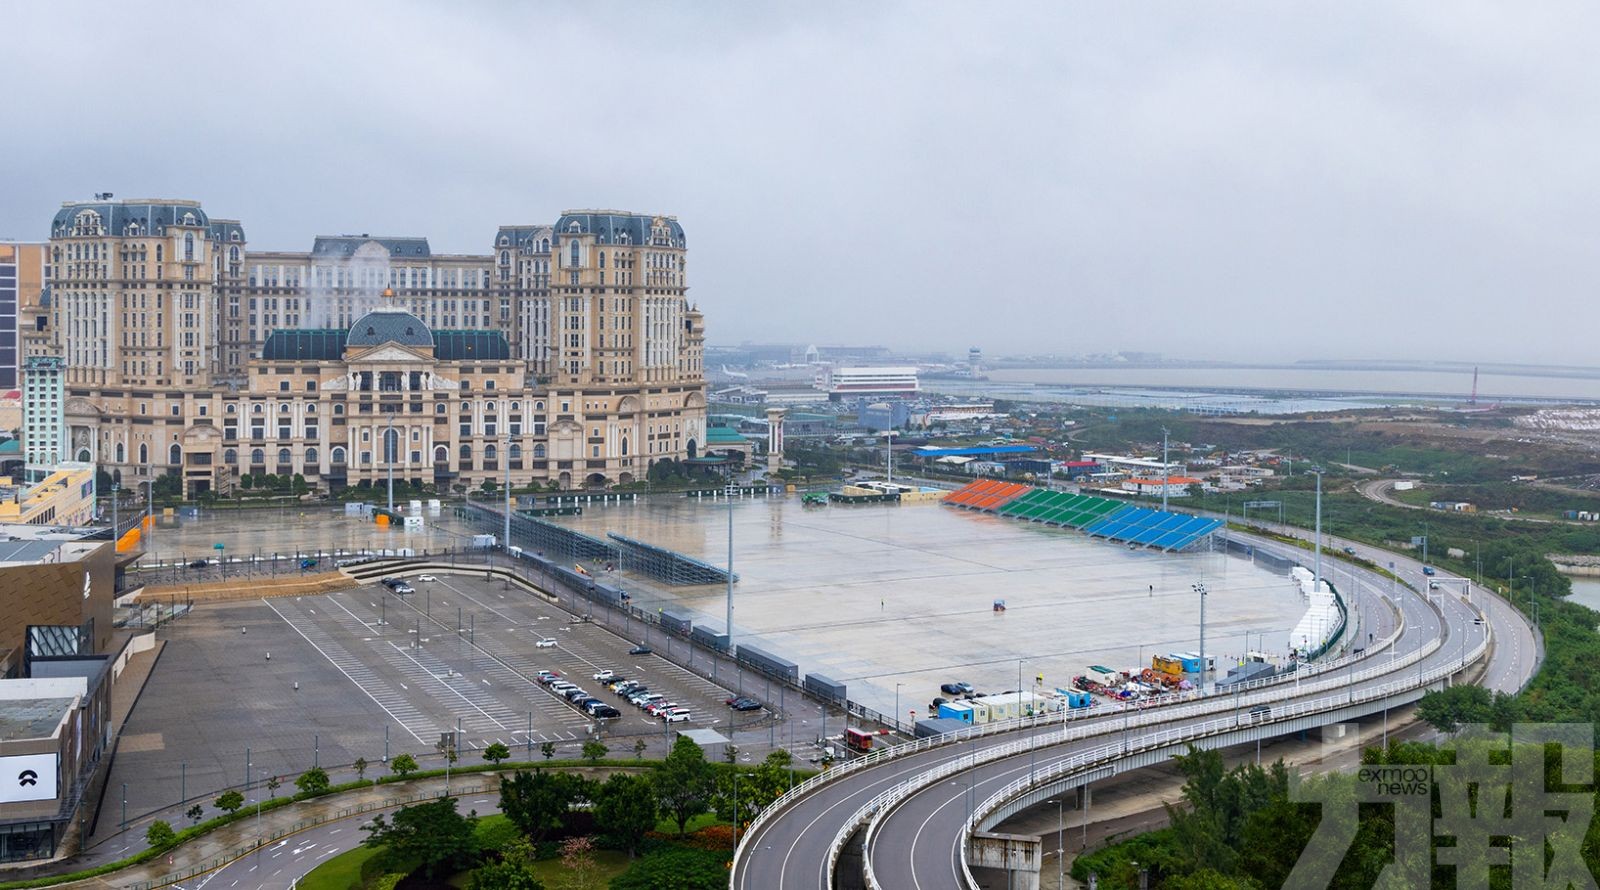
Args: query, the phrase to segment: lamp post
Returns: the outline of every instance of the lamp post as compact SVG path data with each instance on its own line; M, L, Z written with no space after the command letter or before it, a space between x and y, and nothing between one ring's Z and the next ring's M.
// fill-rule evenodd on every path
M505 500L504 535L502 543L502 547L507 554L509 563L511 540L511 521L512 509L511 486L511 438L508 426L502 458L505 465Z
M734 629L732 623L733 607L734 562L733 557L733 501L737 486L730 474L725 492L728 503L728 542L726 604L726 613L725 624L727 639L727 650L730 654L733 650Z
M393 421L394 413L391 406L386 406L386 412L388 419L384 441L385 461L387 465L387 508L392 521L394 509L394 464L398 450L398 443L393 438ZM392 452L391 447L395 448Z
M903 685L900 681L895 684L895 702L894 717L896 728L899 724L900 702L900 690Z
M1323 469L1318 465L1310 470L1316 477L1315 516L1315 541L1314 545L1315 559L1315 568L1313 594L1319 593L1322 579L1322 516L1321 509Z
M1204 688L1204 679L1207 666L1205 650L1205 606L1207 594L1206 585L1202 582L1197 582L1192 585L1192 589L1198 594L1200 601L1200 624L1199 647L1201 682L1201 687Z
M1166 512L1168 508L1168 493L1170 486L1170 469L1168 457L1169 435L1169 430L1163 426L1162 477L1162 511Z
M1064 798L1058 798L1045 803L1055 803L1058 808L1058 847L1056 852L1058 861L1058 888L1064 888Z

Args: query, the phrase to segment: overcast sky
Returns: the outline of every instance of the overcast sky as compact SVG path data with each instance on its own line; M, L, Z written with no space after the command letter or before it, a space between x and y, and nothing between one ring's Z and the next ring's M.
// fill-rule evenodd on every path
M1215 359L1403 357L1600 365L1590 346L1600 328L1600 66L1593 63L1600 7L1582 3L1070 4L886 3L792 4L73 3L9 4L0 73L8 124L0 159L0 237L41 240L59 203L109 190L121 197L195 197L214 216L242 219L252 248L306 250L317 233L427 235L436 251L486 253L498 224L552 222L564 208L601 207L678 215L689 237L691 298L707 313L711 342L882 343L896 348L1075 353L1136 349Z

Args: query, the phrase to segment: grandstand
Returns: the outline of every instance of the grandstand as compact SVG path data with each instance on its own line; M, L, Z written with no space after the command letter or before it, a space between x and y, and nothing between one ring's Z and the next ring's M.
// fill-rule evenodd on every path
M1010 501L1030 491L1030 486L1001 480L983 479L969 484L945 496L942 503L987 512L993 512Z
M955 491L944 497L944 503L1055 526L1079 529L1092 536L1125 543L1168 551L1184 549L1219 528L1223 522L1215 519L1149 509L1102 497L1044 490L998 480L980 480Z
M714 566L681 553L611 532L606 536L620 545L625 570L643 573L673 586L727 583L730 575L725 568ZM739 576L735 573L732 580L737 581Z

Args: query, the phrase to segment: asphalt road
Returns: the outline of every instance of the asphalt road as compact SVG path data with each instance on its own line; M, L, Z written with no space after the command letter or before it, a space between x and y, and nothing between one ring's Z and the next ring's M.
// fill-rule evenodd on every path
M883 817L872 847L873 870L885 890L928 890L961 887L961 837L972 808L1012 782L1067 757L1106 743L1102 736L985 764L916 793ZM1398 600L1406 614L1408 624L1399 653L1409 652L1438 636L1445 644L1420 664L1420 671L1458 659L1481 638L1482 631L1473 624L1474 611L1457 597L1434 591L1434 599L1445 616L1443 628L1420 594L1399 587ZM1381 584L1367 573L1356 583L1364 599L1380 593ZM1418 588L1429 590L1417 564ZM1302 698L1306 700L1328 695L1322 692ZM1384 655L1373 656L1381 663ZM1325 555L1324 569L1330 568Z
M368 835L360 829L380 813L375 811L342 820L323 824L283 839L192 881L173 886L178 890L285 890L328 859L359 846ZM498 797L491 794L478 794L458 800L458 811L475 811L480 816L498 812Z
M959 886L959 843L969 808L1019 776L1099 743L1119 728L1120 714L1098 719L1105 731L1099 738L1060 744L1060 727L988 738L907 756L818 787L748 837L732 887L786 890L829 886L826 861L828 846L847 819L874 796L942 762L990 747L1032 737L1042 740L1038 749L958 774L911 796L886 817L875 839L875 875L888 887L913 887L923 890ZM1444 643L1414 671L1458 660L1482 630L1473 624L1474 612L1457 592L1447 589L1430 592L1419 562L1371 550L1370 555L1380 566L1391 562L1424 593L1417 593L1368 572L1353 572L1361 580L1348 588L1378 638L1390 596L1405 617L1405 629L1392 655L1369 653L1369 664L1419 649L1438 638ZM1484 683L1492 688L1518 689L1536 666L1538 657L1533 636L1518 613L1486 592L1468 588L1473 604L1486 608L1497 639ZM1324 568L1336 580L1342 565L1325 553ZM1423 598L1427 595L1444 614L1443 622ZM1458 586L1460 581L1447 581L1441 588ZM1335 540L1329 547L1347 546Z

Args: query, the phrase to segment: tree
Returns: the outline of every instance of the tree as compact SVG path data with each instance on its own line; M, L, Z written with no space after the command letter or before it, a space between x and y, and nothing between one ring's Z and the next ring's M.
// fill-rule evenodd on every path
M1467 684L1425 694L1418 706L1417 715L1441 733L1452 734L1463 724L1486 723L1490 720L1492 702L1489 692L1481 686Z
M415 759L411 754L403 753L393 758L390 764L390 768L393 773L403 778L412 773L417 771L419 767Z
M592 839L587 837L573 837L563 841L561 848L561 864L568 873L567 887L571 890L591 890L598 887L598 881L600 876L596 874L596 864Z
M608 754L610 748L595 739L584 743L582 747L582 757L589 762L591 766L595 765Z
M641 759L648 746L647 742L641 737L634 740L633 749L636 759Z
M680 835L685 833L687 823L695 816L707 811L713 786L711 770L699 745L690 739L680 736L669 754L655 771L652 780L659 804L675 821Z
M496 742L485 748L482 754L483 759L488 762L497 766L501 762L509 758L511 755L509 748L504 743Z
M728 885L727 854L677 847L666 847L638 859L628 871L612 880L609 890L724 890Z
M474 872L468 884L468 890L545 890L545 886L526 865L503 860L482 866Z
M358 776L358 780L364 780L364 776L365 772L368 767L368 763L364 757L358 757L352 765Z
M658 815L658 805L654 791L648 777L619 774L611 775L598 789L593 809L596 825L609 835L633 857L646 833L654 828Z
M556 745L552 742L547 741L540 744L540 751L543 757L547 760L552 759L556 752Z
M296 779L294 785L299 788L302 796L310 797L327 791L331 784L330 779L326 771L318 767L313 767L305 772Z
M167 821L157 820L148 827L146 834L146 840L150 847L159 850L165 849L176 843L177 838L176 833Z
M227 790L213 802L214 807L231 815L244 805L244 796L238 790Z
M502 776L500 784L500 808L507 818L536 843L544 840L548 832L560 826L562 818L576 801L585 796L588 783L580 777L568 774L536 769L531 772L521 769L509 777Z
M203 817L204 813L203 807L198 803L193 805L185 812L185 816L191 820L193 824L198 824Z
M271 797L275 800L275 793L277 789L281 785L281 781L279 777L275 775L274 776L270 776L266 783L266 786L269 791Z
M723 753L723 758L726 763L733 764L737 763L738 750L736 746L730 743L724 746Z
M404 807L394 813L392 824L382 814L362 829L370 834L362 843L368 847L384 850L392 862L415 861L423 867L426 876L431 878L439 865L464 862L477 851L474 833L477 820L475 813L463 816L456 810L456 798L447 797L436 800Z

